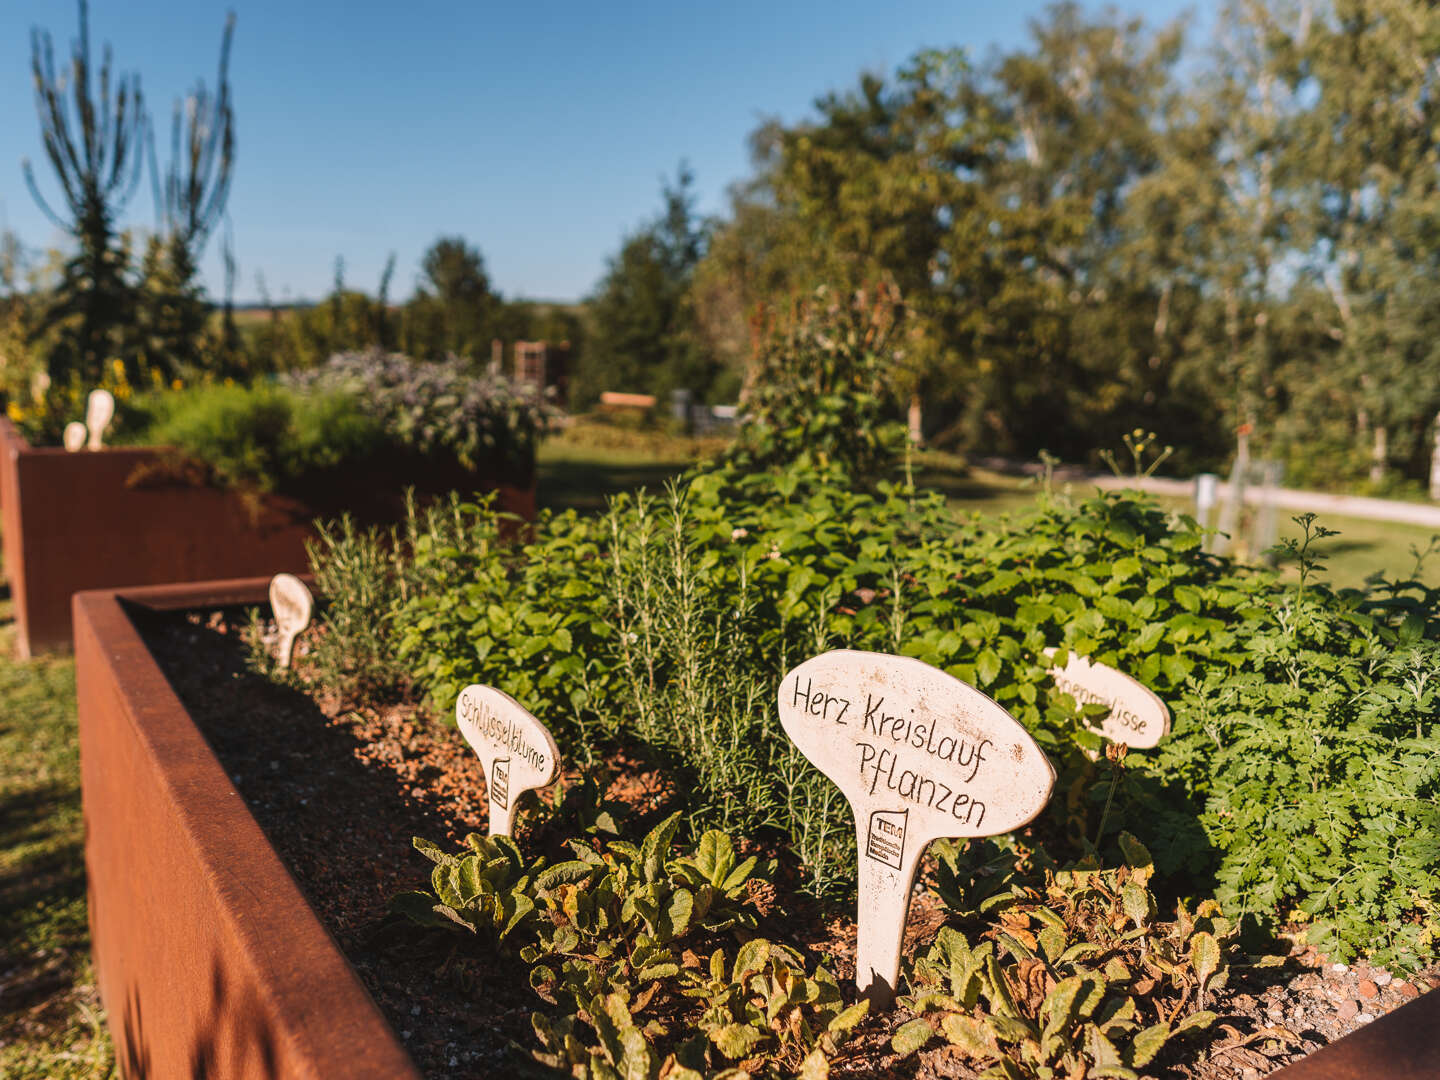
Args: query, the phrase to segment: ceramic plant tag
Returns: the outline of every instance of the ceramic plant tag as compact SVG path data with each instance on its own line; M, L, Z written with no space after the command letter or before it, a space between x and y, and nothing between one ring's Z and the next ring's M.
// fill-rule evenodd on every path
M471 684L460 693L456 708L457 723L461 732L480 758L486 779L489 798L489 835L511 835L517 801L523 793L549 784L557 778L559 752L553 737L539 720L507 694L490 686Z
M890 1004L896 988L905 920L917 867L929 842L943 837L979 837L1009 832L1031 821L1046 804L1056 778L1052 766L1030 735L993 699L963 682L914 658L839 649L811 658L784 676L779 692L779 713L783 729L806 757L842 790L855 815L859 859L858 898L857 987L879 1007Z
M65 450L71 452L77 452L85 448L88 433L85 425L78 421L72 421L65 426L63 433L62 440Z
M1048 672L1059 690L1070 695L1079 704L1104 704L1111 710L1095 729L1111 741L1142 749L1155 747L1170 730L1171 714L1165 704L1148 688L1130 676L1116 669L1070 652L1067 666L1050 668ZM1046 649L1046 657L1052 657L1058 650Z
M85 423L89 433L88 448L96 451L102 447L102 438L113 417L115 406L113 395L108 390L96 389L88 395Z
M269 599L280 635L278 658L279 667L286 668L290 666L294 643L299 634L309 625L313 611L313 598L308 588L300 579L290 573L280 573L272 578L269 588Z

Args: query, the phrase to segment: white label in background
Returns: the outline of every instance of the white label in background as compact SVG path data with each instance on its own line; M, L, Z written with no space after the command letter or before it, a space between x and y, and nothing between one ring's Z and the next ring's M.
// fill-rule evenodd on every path
M300 579L290 573L280 573L272 578L269 588L269 599L280 635L279 649L277 659L280 667L286 668L290 666L295 639L309 625L313 612L313 598L309 590Z
M1107 706L1111 712L1093 729L1112 741L1139 749L1153 748L1170 731L1171 715L1164 703L1148 688L1130 676L1114 668L1071 652L1066 667L1051 667L1048 672L1059 690L1070 695L1079 705L1100 704ZM1058 650L1046 649L1046 657L1052 657Z
M948 837L978 837L1006 833L1027 824L1044 808L1054 784L1055 771L1032 737L1003 707L975 688L914 658L839 649L809 659L784 676L779 689L779 716L785 732L807 758L842 790L854 812L858 848L857 987L881 1007L892 1000L899 975L901 946L911 890L921 856L932 840Z
M547 728L509 695L492 687L472 683L457 698L456 717L460 731L479 757L486 780L489 803L489 834L511 835L517 802L522 793L551 784L558 775L559 749Z
M62 437L62 444L67 452L78 452L85 448L88 435L86 425L78 421L72 421L65 426Z
M89 432L88 449L97 450L102 447L102 438L114 415L115 405L113 396L109 391L102 389L95 389L88 395L85 425Z

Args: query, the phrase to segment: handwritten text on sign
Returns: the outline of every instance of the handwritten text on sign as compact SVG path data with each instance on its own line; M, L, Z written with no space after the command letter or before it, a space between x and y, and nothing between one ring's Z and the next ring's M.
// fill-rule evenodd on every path
M1107 706L1111 712L1097 725L1098 732L1113 741L1124 743L1134 748L1153 748L1170 731L1171 712L1152 691L1124 672L1071 652L1065 667L1052 667L1049 672L1059 690L1070 695L1079 705L1100 704ZM1053 656L1057 650L1049 649L1046 656Z
M513 825L516 803L522 793L552 783L558 774L559 751L553 738L541 722L507 694L489 686L474 684L464 688L457 701L456 716L459 729L480 759L486 777L489 802L489 831L491 835L510 835Z
M939 838L995 835L1016 829L1033 819L1045 805L1054 783L1054 770L1030 735L998 704L978 690L916 659L841 649L812 658L785 675L779 690L779 715L785 731L807 758L841 789L855 814L859 860L857 986L883 1004L894 994L910 892L920 859L929 842Z

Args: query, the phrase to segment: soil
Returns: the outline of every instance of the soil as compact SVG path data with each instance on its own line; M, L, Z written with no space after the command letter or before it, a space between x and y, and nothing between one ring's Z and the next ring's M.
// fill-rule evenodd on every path
M407 702L358 703L283 685L248 670L242 634L250 613L226 610L205 613L137 614L137 624L162 668L308 899L427 1078L488 1077L501 1068L528 1072L531 1012L543 1005L517 973L517 962L417 928L390 913L390 898L400 891L427 888L429 864L410 844L415 835L458 849L466 832L484 832L487 800L477 761L457 730ZM1362 963L1338 965L1302 944L1283 945L1289 952L1279 967L1236 966L1222 998L1208 1005L1221 1015L1201 1061L1179 1062L1164 1054L1152 1067L1162 1076L1192 1080L1253 1080L1440 986L1440 964L1407 981ZM788 910L771 915L761 932L821 957L843 983L853 977L854 921L791 894L783 859L778 891ZM955 1048L931 1049L896 1071L887 1040L894 1023L863 1025L834 1069L837 1075L874 1078L901 1076L970 1078L977 1074ZM673 795L664 777L631 758L612 761L615 777L606 796L625 805L631 826L643 829L663 814ZM934 895L917 890L906 928L906 952L912 954L932 938L945 917ZM539 815L540 825L518 837L524 850L558 850L562 836ZM302 636L295 653L303 671L308 639Z

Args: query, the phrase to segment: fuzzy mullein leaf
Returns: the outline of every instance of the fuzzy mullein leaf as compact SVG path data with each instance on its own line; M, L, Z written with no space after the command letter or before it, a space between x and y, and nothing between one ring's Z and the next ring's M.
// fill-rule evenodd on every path
M1126 1069L1118 1049L1100 1029L1093 1025L1086 1025L1084 1032L1085 1050L1092 1062L1091 1075L1099 1075L1100 1069Z
M1066 948L1068 941L1065 931L1051 926L1046 926L1039 931L1037 938L1042 952L1052 965L1058 962Z
M420 837L412 837L412 844L416 850L420 852L437 864L446 865L455 861L454 856L448 854L432 842Z
M949 1013L941 1019L941 1029L946 1038L970 1057L979 1060L987 1060L998 1055L998 1045L993 1035L980 1021L961 1013Z
M984 1017L984 1023L997 1039L1003 1042L1016 1043L1032 1038L1035 1033L1032 1025L1022 1019L995 1014Z
M870 1004L869 1000L862 1000L847 1007L832 1018L827 1025L826 1031L836 1035L850 1032L868 1013Z
M708 883L718 887L734 867L734 855L733 844L729 835L719 830L709 830L701 837L693 862Z
M709 1033L711 1039L722 1053L732 1061L747 1057L766 1035L760 1030L747 1024L731 1023L715 1028Z
M668 904L659 914L660 938L668 940L684 935L689 928L694 907L693 893L683 888L675 891Z
M1215 937L1208 932L1200 931L1191 938L1189 954L1191 966L1197 978L1202 999L1208 982L1219 966L1221 958L1221 952L1219 944Z
M806 1055L801 1064L798 1074L799 1080L828 1080L830 1069L830 1062L820 1047L815 1047Z
M623 1056L617 1064L617 1070L623 1080L651 1080L655 1071L653 1049L643 1033L637 1027L631 1026L621 1031L621 1042L623 1049Z
M1117 839L1125 860L1126 865L1136 871L1153 869L1153 857L1144 844L1129 832L1122 831Z
M985 957L985 980L992 1009L999 1015L1005 1017L1015 1017L1017 1013L1006 979L995 957L991 954Z
M573 860L554 864L543 871L535 878L535 886L539 891L548 892L563 884L572 884L586 879L596 870L593 864L577 860Z
M1143 929L1151 919L1152 903L1149 893L1143 885L1133 880L1125 883L1122 889L1122 903L1126 914L1137 929Z
M1182 1020L1174 1029L1175 1035L1186 1031L1206 1029L1217 1019L1217 1014L1208 1010L1202 1010L1194 1013Z
M499 939L503 940L523 922L527 915L534 911L535 906L530 897L522 893L516 893L513 898L513 907L509 909L509 916L499 934Z
M1136 1034L1130 1042L1129 1064L1135 1068L1140 1068L1150 1063L1163 1047L1171 1034L1169 1024L1159 1023L1145 1029Z
M1040 1008L1040 1018L1043 1024L1042 1039L1047 1039L1068 1029L1077 1017L1080 1003L1079 999L1084 983L1082 976L1070 976L1059 981L1047 996Z
M733 869L726 877L719 887L721 891L732 898L751 876L757 864L756 856L750 856Z
M462 904L468 904L480 894L484 880L481 875L480 860L477 855L469 855L459 861L455 881L456 890Z
M748 975L762 969L770 956L771 944L765 939L755 938L741 946L736 955L731 976L731 982L742 983Z
M682 814L677 811L660 823L644 838L640 850L641 869L644 881L649 883L658 881L663 871L666 856L678 830Z
M916 1052L927 1044L936 1034L929 1022L922 1018L917 1018L902 1025L891 1039L891 1046L894 1052L904 1057Z

